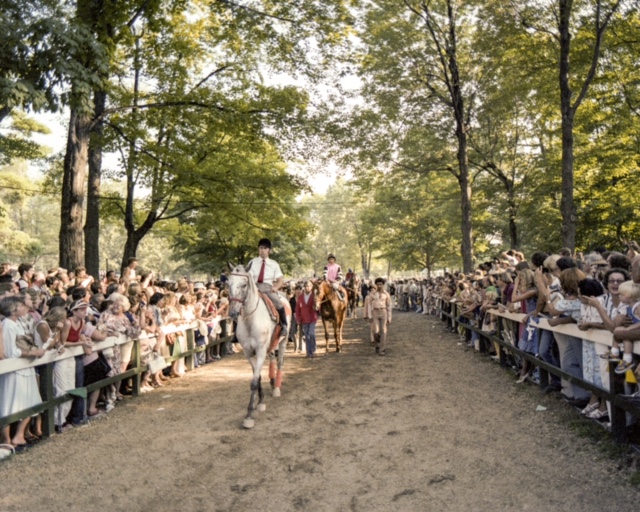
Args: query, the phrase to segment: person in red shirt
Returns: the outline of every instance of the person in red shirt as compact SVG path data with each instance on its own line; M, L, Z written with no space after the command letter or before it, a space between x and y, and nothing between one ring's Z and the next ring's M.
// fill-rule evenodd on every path
M315 306L315 299L311 280L305 282L303 289L303 293L299 295L296 302L295 313L296 322L301 325L305 341L307 354L307 358L314 358L316 347L315 328L318 316Z

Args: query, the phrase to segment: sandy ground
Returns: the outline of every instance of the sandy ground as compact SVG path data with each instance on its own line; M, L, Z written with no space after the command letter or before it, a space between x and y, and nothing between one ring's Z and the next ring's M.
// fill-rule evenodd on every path
M344 352L310 360L289 350L282 398L267 398L267 411L258 415L254 430L242 430L241 423L249 397L250 367L241 353L191 373L150 394L126 400L112 412L84 428L72 430L0 464L0 511L113 511L298 511L421 511L425 510L480 511L511 510L607 512L637 508L640 492L629 484L629 471L603 454L591 440L577 437L565 418L573 412L557 398L542 396L533 385L515 385L515 378L485 357L461 350L454 335L444 333L438 319L410 313L396 313L390 331L388 356L377 357L368 341L368 325L362 320L347 320ZM320 352L324 353L324 341L319 324ZM548 410L536 413L539 404Z

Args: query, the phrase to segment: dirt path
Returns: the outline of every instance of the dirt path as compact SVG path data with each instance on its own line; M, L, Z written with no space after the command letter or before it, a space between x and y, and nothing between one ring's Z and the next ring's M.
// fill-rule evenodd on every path
M591 441L578 438L562 420L568 408L557 399L541 396L535 388L513 384L516 380L486 358L462 351L452 334L444 334L438 320L420 315L397 313L391 328L387 357L377 357L368 343L368 327L363 320L349 320L345 329L345 352L311 360L289 352L282 399L267 399L267 411L259 415L252 431L240 429L248 398L250 370L241 353L192 373L151 394L127 401L89 427L70 431L0 465L0 511L116 510L137 511L309 511L528 510L627 511L636 505L640 493L626 482L629 477L601 454ZM537 404L549 409L536 413Z

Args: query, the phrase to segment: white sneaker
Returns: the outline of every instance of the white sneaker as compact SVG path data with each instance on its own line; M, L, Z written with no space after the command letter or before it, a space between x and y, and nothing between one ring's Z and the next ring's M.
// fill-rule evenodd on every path
M115 408L114 404L112 403L107 403L105 407L105 412L109 412Z

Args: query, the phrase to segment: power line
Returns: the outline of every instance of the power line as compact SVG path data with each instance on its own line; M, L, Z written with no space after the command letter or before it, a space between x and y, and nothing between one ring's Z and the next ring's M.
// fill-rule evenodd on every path
M398 203L399 199L377 199L372 202L338 201L301 202L297 201L292 202L272 201L230 201L198 202L203 206L230 206L234 205L243 206L272 206L287 205L303 207L316 207L347 206L354 205L361 206L381 204L393 204ZM42 195L59 196L58 192L41 189L32 189L23 187L4 185L0 185L0 189L13 190ZM450 201L459 201L459 197L441 197L422 200L416 199L412 200L400 199L405 203L416 203L421 204L442 203ZM116 197L102 195L98 195L97 198L106 201L123 201L126 199L120 196ZM168 199L169 202L175 205L186 205L193 204L193 201L188 201L176 199ZM148 198L134 198L135 201L148 201Z

